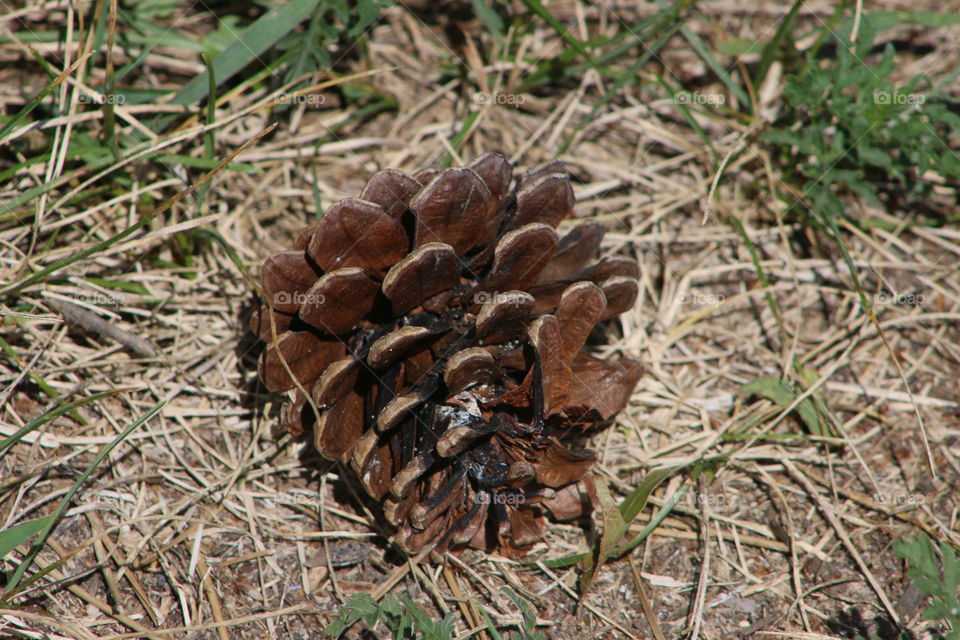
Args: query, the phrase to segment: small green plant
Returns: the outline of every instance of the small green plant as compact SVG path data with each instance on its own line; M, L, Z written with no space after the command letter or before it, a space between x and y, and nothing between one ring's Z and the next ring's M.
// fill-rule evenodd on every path
M839 437L828 420L829 410L824 399L821 394L814 394L799 403L794 409L794 413L798 416L809 433L821 437ZM743 391L748 394L760 394L784 409L792 405L804 392L803 388L784 378L769 377L756 380L743 386ZM809 369L801 369L799 373L805 383L812 386L817 381L817 374Z
M452 613L437 622L407 596L403 595L377 602L369 594L357 594L341 607L338 617L325 628L324 633L333 638L339 638L354 625L362 621L371 631L379 622L388 630L394 640L402 640L416 638L423 640L452 640L454 636L454 617ZM481 606L480 610L489 633L494 640L545 640L545 634L536 630L536 615L530 604L507 587L502 589L520 610L521 618L517 632L507 636L501 635L487 612Z
M385 626L395 640L418 637L414 633L418 631L422 640L450 640L453 636L453 616L449 615L439 621L435 621L415 603L404 595L399 598L388 598L379 603L367 594L357 594L341 608L338 618L329 624L324 631L329 637L338 638L356 623L362 620L370 630L379 622Z
M63 516L74 497L98 467L118 445L125 441L128 436L160 412L167 404L162 400L129 425L102 449L61 499L51 515L28 521L0 531L0 561L22 544L31 543L30 548L15 564L15 568L6 576L0 594L0 607L8 606L17 594L42 578L61 563L55 563L30 575L27 574L50 535ZM80 400L64 404L40 416L0 442L0 454L17 444L23 437L59 416L90 402L118 393L118 391L105 391ZM0 491L4 488L0 483Z
M856 43L831 34L836 56L821 61L818 55L825 47L810 49L800 71L787 77L784 93L786 108L772 129L764 133L762 139L773 145L790 182L796 183L797 191L788 198L793 206L807 206L815 224L829 230L846 212L840 197L844 192L856 194L875 206L915 208L922 202L935 202L935 185L955 191L960 185L960 158L954 148L960 140L960 118L951 109L950 99L936 90L923 75L915 76L899 87L890 80L897 64L892 45L887 45L878 62L870 64L875 34L866 15ZM932 224L957 219L954 211L933 206L925 211Z
M960 640L960 601L957 596L960 589L960 559L947 542L939 543L940 560L938 564L936 549L927 535L920 535L916 537L896 541L893 546L894 550L909 566L907 575L912 581L914 586L932 599L923 613L923 619L942 621L950 630L942 634L943 640Z
M521 613L522 619L522 624L519 630L519 636L516 640L545 640L545 635L541 632L535 631L536 620L536 616L534 611L528 602L516 594L508 587L503 587L504 591L518 607ZM500 640L501 636L497 634L485 611L484 615L495 640Z
M391 4L388 0L360 0L356 2L348 2L344 0L331 0L317 5L304 29L292 31L276 43L276 50L284 53L286 64L285 82L291 82L310 72L320 69L329 69L335 61L331 59L329 47L344 38L351 43L359 40L364 34L380 17L383 10Z

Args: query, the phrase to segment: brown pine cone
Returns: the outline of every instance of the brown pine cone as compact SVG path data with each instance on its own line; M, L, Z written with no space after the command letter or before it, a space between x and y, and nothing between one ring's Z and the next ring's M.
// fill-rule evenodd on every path
M594 262L604 230L598 222L581 223L561 237L553 228L573 214L574 194L564 164L555 160L520 176L512 190L512 167L502 155L490 153L461 168L422 171L413 177L392 169L373 175L358 198L340 201L297 237L291 250L271 255L262 268L262 291L268 303L256 313L250 326L268 345L259 364L259 377L270 391L291 391L293 402L287 407L286 426L296 434L312 431L315 448L328 459L345 461L371 496L382 501L386 519L398 529L397 542L410 553L436 542L435 551L470 546L517 556L541 537L545 511L561 519L575 518L591 506L582 482L596 456L563 444L624 408L643 370L630 359L600 360L582 349L596 323L629 310L637 298L639 269L635 260L613 257Z

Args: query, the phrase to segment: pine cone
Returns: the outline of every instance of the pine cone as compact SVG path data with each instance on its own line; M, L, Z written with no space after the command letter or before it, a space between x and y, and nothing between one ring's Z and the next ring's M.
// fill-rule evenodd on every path
M382 501L386 519L398 529L397 542L410 553L436 542L436 552L470 546L517 556L541 537L545 512L562 519L580 516L590 505L582 481L596 458L592 452L568 448L564 443L624 408L643 370L630 359L600 360L581 349L596 324L630 309L637 297L639 268L632 259L613 257L594 262L604 230L598 222L581 223L560 238L554 227L573 214L574 194L564 164L554 161L521 175L511 191L512 167L502 155L490 153L461 168L422 171L413 177L392 169L374 175L357 198L340 201L297 237L291 250L271 255L262 268L262 288L267 302L252 318L252 330L268 344L259 363L259 376L269 390L293 392L285 415L286 427L296 435L311 431L316 448L324 457L349 464L370 496Z

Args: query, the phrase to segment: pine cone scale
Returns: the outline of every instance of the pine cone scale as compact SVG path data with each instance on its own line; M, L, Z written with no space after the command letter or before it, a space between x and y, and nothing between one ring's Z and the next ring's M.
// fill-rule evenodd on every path
M392 169L388 169L374 175L365 186L360 195L360 199L374 203L380 206L387 215L396 220L407 210L411 197L421 190L423 185L413 178L399 171Z
M534 177L522 185L516 195L517 205L516 213L511 221L511 228L520 228L532 222L543 222L554 228L563 220L571 216L575 200L573 190L565 170L561 172L551 173Z
M508 287L524 289L533 282L549 262L556 250L559 238L553 228L541 223L532 223L506 234L496 247L491 272L478 284L481 291L498 291Z
M371 346L366 359L367 363L375 369L383 369L393 364L408 354L419 346L429 338L435 335L429 328L409 325L391 332L377 339Z
M579 225L570 230L560 241L558 248L553 258L540 274L537 282L550 282L568 280L582 272L598 252L604 233L602 224L593 222Z
M475 245L495 205L492 194L481 178L469 168L447 170L434 177L410 202L410 208L417 217L415 247L432 242L437 242L450 245L458 255L463 255Z
M274 310L287 313L296 313L299 308L299 297L311 287L319 275L310 265L302 251L290 251L276 254L267 260L263 267L262 278L262 286L267 299Z
M353 448L363 433L364 419L363 413L364 405L364 397L358 393L352 391L335 402L321 414L319 422L314 426L314 445L318 452L325 457L332 460L339 459Z
M325 274L305 293L299 311L300 318L309 325L333 335L338 335L351 331L373 308L380 285L368 277L363 270L357 267L349 267L335 270Z
M479 311L476 321L477 334L482 343L487 342L506 342L522 332L528 320L535 303L534 297L525 292L517 290L510 290L493 297L485 302Z
M346 351L344 345L337 341L323 341L311 332L288 330L281 335L277 343L269 346L261 360L259 374L265 385L272 391L285 391L296 387L296 381L311 381L317 379L329 365L344 355Z
M359 267L369 275L382 278L388 269L402 259L407 253L408 243L405 231L398 222L386 214L380 205L357 199L346 199L332 206L319 221L307 248L307 254L325 272L347 267Z
M608 306L606 296L601 288L587 280L570 285L564 290L556 309L555 315L561 327L561 337L563 348L563 361L570 362L579 353L591 332L604 316Z
M324 409L345 396L355 387L360 373L360 362L350 355L349 357L338 360L328 366L312 388L311 395L318 408Z
M390 269L382 284L383 293L392 302L394 314L399 316L405 314L436 294L451 289L459 283L460 275L456 253L451 245L435 242L421 245Z

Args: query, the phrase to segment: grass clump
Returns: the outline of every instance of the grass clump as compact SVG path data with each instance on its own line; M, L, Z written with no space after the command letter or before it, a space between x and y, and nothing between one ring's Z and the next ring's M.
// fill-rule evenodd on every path
M453 618L450 614L442 620L434 621L415 603L405 596L398 598L389 598L379 603L367 594L357 594L341 607L338 618L329 624L324 631L329 637L338 638L354 625L361 621L371 630L379 622L389 630L390 636L396 640L415 637L417 630L424 640L446 640L453 637Z
M439 620L434 619L410 598L405 595L387 598L379 603L367 594L357 594L341 607L336 618L323 631L331 638L342 638L352 626L362 622L370 631L379 624L386 628L394 640L417 638L424 640L451 640L455 637L454 628L454 617L452 613ZM486 610L480 608L486 626L486 630L494 640L544 640L545 634L535 630L537 622L535 612L528 602L514 593L508 586L502 589L518 608L521 615L517 631L505 636L499 632Z
M915 537L903 539L894 543L894 551L909 564L907 575L917 589L930 597L930 602L922 614L923 619L940 621L950 629L942 635L943 640L960 640L960 601L957 596L960 591L960 558L949 544L945 542L939 543L940 563L937 562L937 552L928 536L922 534Z
M787 77L783 94L785 108L772 129L764 133L762 139L773 146L782 166L787 170L788 181L793 183L791 209L802 203L809 207L809 215L817 226L830 228L829 221L850 215L840 196L853 193L871 205L882 209L913 209L935 224L957 220L957 213L946 205L948 191L954 200L960 180L960 158L953 149L960 137L960 118L951 109L950 99L925 77L917 74L899 87L892 78L897 66L894 47L888 43L876 64L867 62L873 57L875 33L867 15L858 40L830 35L836 53L828 60L819 59L824 47L809 49L800 71Z

